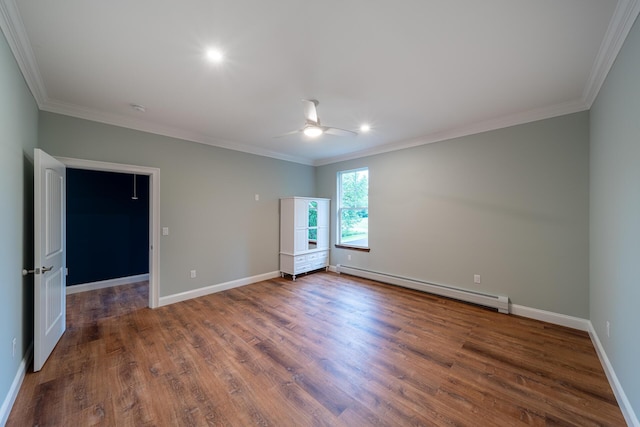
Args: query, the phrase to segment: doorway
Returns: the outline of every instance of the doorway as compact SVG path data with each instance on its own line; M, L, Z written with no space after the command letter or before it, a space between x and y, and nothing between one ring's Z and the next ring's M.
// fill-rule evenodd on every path
M144 281L148 282L149 256L148 250L149 214L149 177L145 175L130 174L72 168L66 167L66 238L67 294Z
M149 254L148 258L149 266L148 270L149 274L149 308L155 308L159 306L159 191L160 170L156 168L104 162L58 157L57 159L69 168L96 171L111 172L133 174L148 177L148 190L149 198L148 215L149 233L148 231L149 250Z

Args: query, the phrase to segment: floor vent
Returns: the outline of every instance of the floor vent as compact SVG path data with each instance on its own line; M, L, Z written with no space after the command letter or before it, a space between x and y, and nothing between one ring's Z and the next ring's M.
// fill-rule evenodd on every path
M351 275L421 291L463 301L496 309L501 313L509 314L509 298L506 296L499 296L472 291L408 278L338 264L336 267L337 272Z

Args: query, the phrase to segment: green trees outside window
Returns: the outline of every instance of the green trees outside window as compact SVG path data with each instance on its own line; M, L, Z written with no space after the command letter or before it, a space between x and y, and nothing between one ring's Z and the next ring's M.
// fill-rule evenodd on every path
M345 245L361 247L368 247L368 190L369 186L368 179L368 168L338 172L339 214L339 243Z

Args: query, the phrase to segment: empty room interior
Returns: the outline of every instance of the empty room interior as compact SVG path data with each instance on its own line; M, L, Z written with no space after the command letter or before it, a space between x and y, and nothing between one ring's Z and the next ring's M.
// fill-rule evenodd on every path
M595 0L451 2L421 1L379 2L241 1L125 2L0 0L0 425L640 425L640 310L640 78L640 0Z

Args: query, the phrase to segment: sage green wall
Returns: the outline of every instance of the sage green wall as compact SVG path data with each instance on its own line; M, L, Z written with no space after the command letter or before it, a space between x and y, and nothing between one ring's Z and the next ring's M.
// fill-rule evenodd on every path
M279 198L288 195L312 195L314 188L314 171L313 167L123 128L51 113L40 112L40 148L52 155L160 168L160 225L170 229L169 236L160 236L160 297L279 270ZM197 278L189 279L191 269L197 270ZM254 194L260 194L260 201L255 201Z
M349 265L449 285L508 296L516 304L587 319L589 310L588 267L588 218L589 118L587 112L574 114L374 156L323 166L317 169L317 196L336 200L336 175L338 171L368 166L370 179L369 234L371 253L332 249L331 263ZM473 285L473 274L481 274L483 284ZM334 228L331 235L334 243L336 232Z
M636 415L640 415L640 311L638 305L640 298L640 23L636 22L625 42L591 110L591 121L590 240L590 318L599 338ZM606 321L611 323L610 338L606 333Z
M33 150L37 144L38 109L2 33L0 33L0 292L1 296L0 301L0 407L6 402L12 383L18 372L20 363L33 339L33 276L23 278L21 271L23 267L33 267ZM15 359L12 354L12 339L17 338L17 349ZM0 425L4 415L0 413Z

